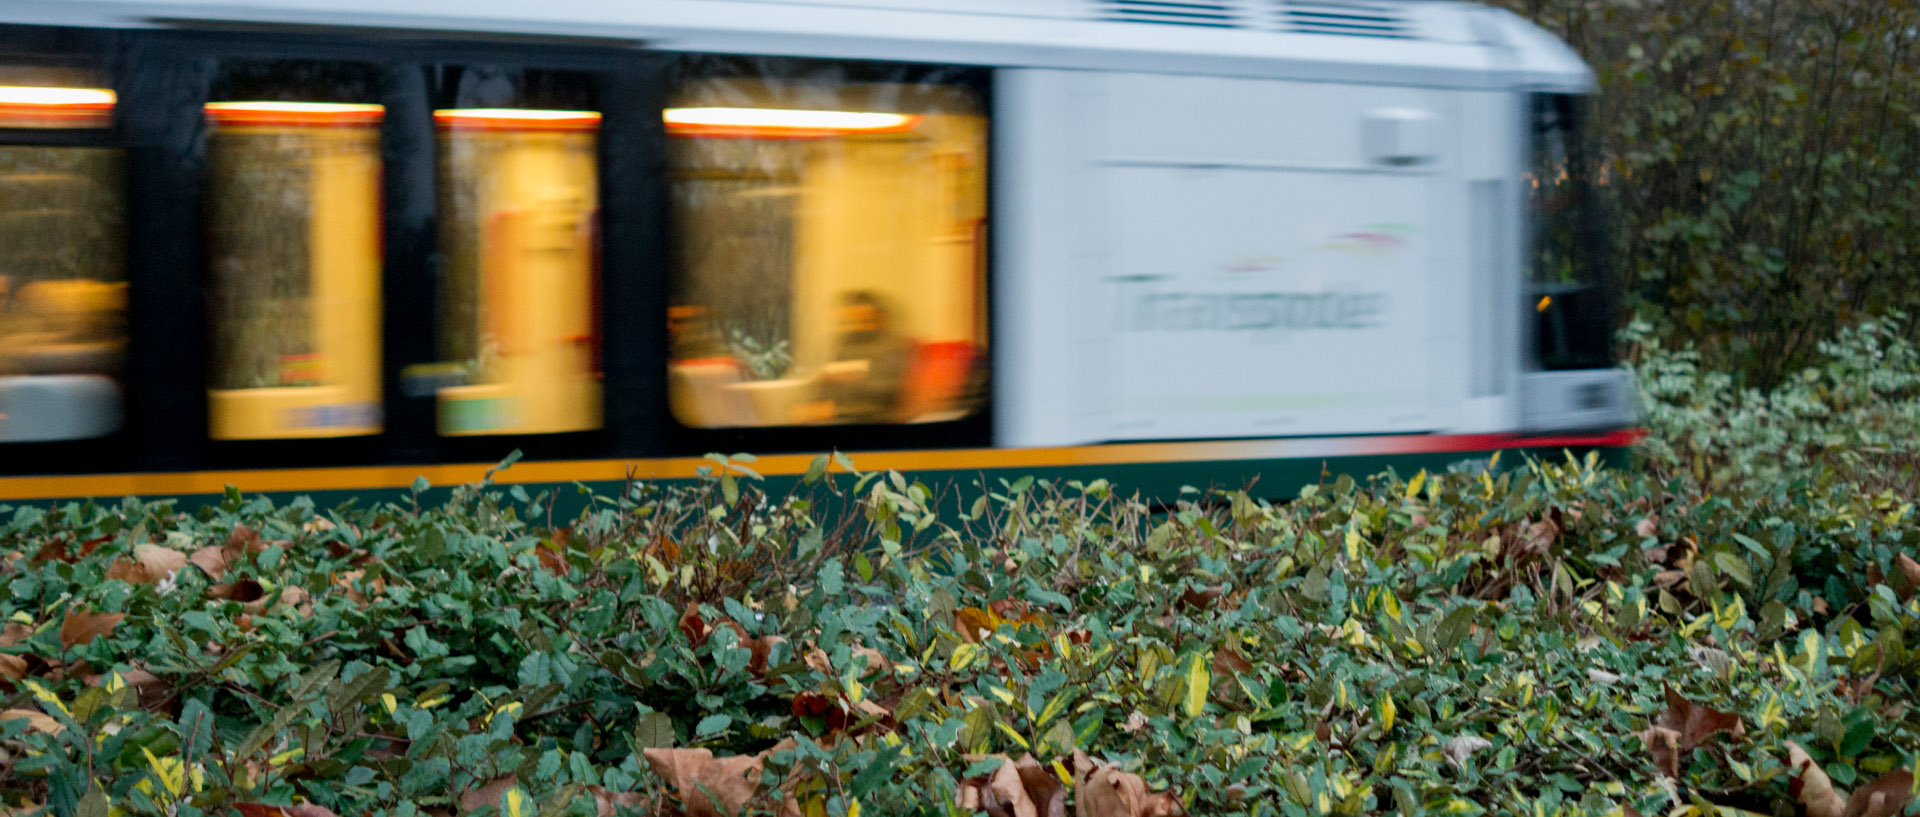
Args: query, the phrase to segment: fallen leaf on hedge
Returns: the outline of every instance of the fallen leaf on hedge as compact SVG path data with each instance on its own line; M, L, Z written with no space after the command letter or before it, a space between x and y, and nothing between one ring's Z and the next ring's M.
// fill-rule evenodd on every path
M1460 736L1447 740L1442 747L1442 755L1448 763L1456 768L1461 768L1475 752L1493 747L1488 739L1476 736Z
M184 568L188 562L187 555L177 550L153 544L140 544L134 548L134 557L141 567L157 580L162 579Z
M234 803L234 808L240 812L241 817L337 817L334 812L321 806L311 804L286 806L251 803Z
M1135 733L1149 726L1149 718L1138 710L1132 710L1125 721L1120 727L1122 731L1130 734Z
M1016 761L1005 755L993 755L990 759L998 759L1001 763L990 775L962 780L956 796L956 806L972 811L983 811L991 817L1066 817L1065 799L1066 791L1060 780L1029 754Z
M123 613L89 613L75 612L68 615L64 620L60 630L60 636L63 647L67 649L86 644L101 636L109 634L127 615Z
M762 764L762 756L737 756L716 759L708 749L673 749L649 748L642 752L653 772L666 781L683 806L688 817L719 817L723 814L738 814L758 793Z
M851 648L850 655L865 658L865 674L892 672L893 665L881 652L876 649L862 645L858 645Z
M365 575L365 570L351 570L336 575L333 579L334 584L342 589L342 594L358 606L363 608L367 606L369 599L356 585ZM383 576L377 576L363 584L377 597L384 594L386 584Z
M230 560L237 555L249 553L257 553L265 549L256 530L246 525L242 524L234 527L231 531L223 547Z
M310 615L312 611L310 595L305 589L296 585L285 586L275 597L260 597L242 604L246 612L253 614L263 613L271 606L292 606L302 615Z
M624 810L638 812L648 810L651 805L644 796L635 792L613 792L601 786L591 784L587 788L594 798L597 817L614 817Z
M1172 792L1150 793L1142 777L1122 771L1117 767L1091 758L1076 750L1073 757L1075 784L1075 817L1176 817L1186 813L1178 798Z
M9 621L5 624L4 628L0 628L0 646L11 646L22 642L31 637L34 631L32 627L22 623Z
M1191 609L1200 610L1212 608L1224 593L1220 588L1205 588L1203 589L1190 589L1184 592L1179 600L1181 604Z
M1652 537L1656 535L1658 530L1658 524L1657 517L1650 516L1641 519L1635 526L1635 534L1643 539Z
M965 607L954 612L957 635L969 643L978 643L993 632L997 626L994 615L984 610L973 607Z
M1611 685L1619 682L1624 678L1617 674L1594 668L1590 668L1587 672L1589 679L1597 683L1604 685Z
M1789 793L1805 806L1807 817L1897 817L1913 798L1913 774L1904 769L1894 771L1861 788L1848 797L1844 791L1836 789L1824 771L1799 744L1790 741L1786 743L1793 777L1789 785Z
M28 662L20 656L8 654L0 654L0 676L13 680L18 680L27 676L29 667Z
M211 579L216 581L223 578L229 567L229 560L226 550L223 546L207 546L197 550L188 557L188 562L197 567Z
M777 635L768 635L748 640L745 645L750 651L750 658L748 666L749 672L756 676L763 676L766 670L769 657L772 647L777 644L786 643L786 639Z
M121 581L131 584L150 584L158 581L136 562L130 559L118 559L108 565L103 575L104 579L111 581Z
M472 812L484 807L498 807L502 796L510 789L519 784L515 774L508 774L494 779L478 789L469 790L459 795L458 802L461 812L465 813Z
M1855 791L1848 801L1843 817L1895 817L1903 813L1914 797L1913 789L1914 777L1910 771L1902 769L1890 773Z
M1920 562L1905 554L1898 554L1895 559L1896 574L1904 578L1905 588L1899 588L1901 592L1900 597L1903 601L1913 597L1916 593L1920 593Z
M9 709L0 712L0 722L21 719L27 720L30 729L38 731L51 735L57 735L65 728L58 720L42 712L24 709Z
M264 597L265 593L264 587L254 580L250 579L245 579L234 583L222 584L210 586L207 591L208 598L237 601L244 604L256 601Z
M1240 674L1253 670L1253 665L1249 660L1230 649L1221 648L1214 652L1212 670L1215 675L1224 677L1231 676L1236 677Z
M146 669L137 667L118 674L121 683L135 690L142 706L150 708L165 701L171 695L159 678ZM111 676L107 673L89 673L82 676L82 681L89 686L103 686Z
M1716 675L1726 673L1733 665L1734 661L1732 656L1724 650L1700 645L1689 645L1687 649L1688 656L1696 665L1705 670Z
M1692 703L1666 685L1665 694L1667 706L1657 723L1640 735L1656 764L1669 778L1677 778L1679 759L1721 732L1727 732L1737 736L1744 735L1744 726L1737 715L1718 711Z

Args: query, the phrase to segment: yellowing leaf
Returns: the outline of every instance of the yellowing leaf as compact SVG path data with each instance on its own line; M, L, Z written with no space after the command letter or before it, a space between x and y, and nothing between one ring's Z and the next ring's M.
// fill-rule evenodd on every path
M1015 730L1002 721L993 721L994 726L1005 734L1024 750L1030 750L1031 747L1028 741Z
M1715 623L1723 629L1731 629L1745 614L1744 604L1741 596L1735 595L1730 602L1719 609L1715 616Z
M1204 709L1211 682L1210 655L1203 653L1196 653L1190 658L1186 674L1187 687L1183 708L1189 717L1198 717Z
M1391 730L1394 725L1397 709L1390 695L1383 693L1378 706L1382 731Z
M1408 483L1405 492L1405 498L1411 500L1416 499L1427 478L1427 470L1421 469Z
M527 795L517 786L508 790L505 796L506 817L526 817L530 810Z
M975 661L979 653L979 649L977 645L970 643L962 643L956 646L949 663L950 668L954 671L960 671L965 669Z
M55 708L62 713L71 716L71 712L60 700L56 695L34 680L27 680L27 685L36 699L40 701L44 706Z

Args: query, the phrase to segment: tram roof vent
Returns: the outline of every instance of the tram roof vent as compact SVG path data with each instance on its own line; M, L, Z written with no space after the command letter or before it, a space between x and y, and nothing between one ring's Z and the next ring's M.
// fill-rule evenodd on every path
M1111 21L1224 28L1237 28L1247 25L1241 6L1241 0L1097 0L1097 13L1100 19Z
M1404 39L1414 37L1412 24L1405 16L1405 10L1399 3L1371 2L1364 0L1274 0L1278 29L1289 32Z

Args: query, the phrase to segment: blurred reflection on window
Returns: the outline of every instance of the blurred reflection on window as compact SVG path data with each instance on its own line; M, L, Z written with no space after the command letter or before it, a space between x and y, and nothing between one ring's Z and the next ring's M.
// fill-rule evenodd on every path
M602 403L597 343L597 132L601 115L588 111L517 108L455 108L434 114L440 131L441 247L447 264L442 284L441 355L452 364L454 384L437 389L441 434L552 433L600 428Z
M1584 99L1575 96L1541 94L1532 99L1532 167L1525 178L1532 212L1533 248L1529 272L1532 281L1526 304L1535 315L1536 362L1545 370L1603 368L1613 365L1614 283L1607 267L1609 257L1604 220L1596 189L1605 182L1589 135Z
M117 429L121 421L120 375L125 347L124 217L121 152L108 147L0 145L0 442L52 441L100 437ZM0 128L83 131L111 125L114 93L101 88L29 84L0 84Z
M353 71L329 71L325 65L274 63L235 71L205 110L208 122L207 204L213 343L209 404L211 437L219 440L336 437L377 433L381 428L380 334L381 212L380 105L317 100L316 86L334 93L355 86Z
M973 87L947 78L849 77L845 66L714 58L693 60L667 111L678 266L669 318L671 406L681 423L699 427L928 422L960 418L975 409L985 356L984 224L987 118Z

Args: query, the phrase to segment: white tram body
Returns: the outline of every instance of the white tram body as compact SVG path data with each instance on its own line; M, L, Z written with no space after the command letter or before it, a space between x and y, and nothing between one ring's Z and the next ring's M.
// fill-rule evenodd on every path
M1590 94L1594 77L1576 54L1549 34L1507 11L1447 0L293 0L0 0L5 23L133 29L377 32L453 37L554 38L660 52L821 58L977 66L989 70L993 446L1067 446L1120 441L1409 434L1520 434L1628 428L1635 420L1632 377L1616 367L1543 366L1537 335L1556 291L1533 285L1536 100Z

